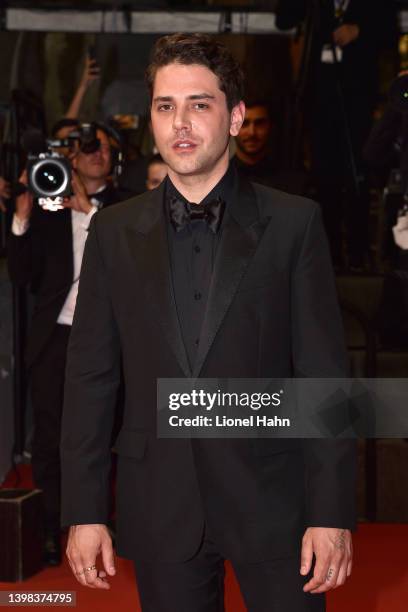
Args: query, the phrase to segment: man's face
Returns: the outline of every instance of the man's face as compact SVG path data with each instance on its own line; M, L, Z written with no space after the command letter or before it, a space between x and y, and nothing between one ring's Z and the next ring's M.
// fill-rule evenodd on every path
M167 174L167 168L166 164L159 162L153 162L148 166L147 175L146 186L149 191L159 186L166 176Z
M263 106L246 107L245 118L241 129L236 139L236 143L239 149L243 151L247 155L258 155L266 150L272 126L267 108Z
M90 179L99 179L106 178L109 176L111 169L111 151L108 136L102 130L97 130L97 137L100 142L100 147L95 152L87 154L80 151L76 154L72 161L73 166L78 172L81 178Z
M181 176L198 176L209 175L228 159L229 137L237 135L242 123L244 111L243 103L238 104L231 112L228 110L225 93L220 90L218 79L215 74L202 65L185 65L174 63L158 69L155 78L153 90L151 114L153 132L156 145L161 155L169 167L169 173L173 172Z

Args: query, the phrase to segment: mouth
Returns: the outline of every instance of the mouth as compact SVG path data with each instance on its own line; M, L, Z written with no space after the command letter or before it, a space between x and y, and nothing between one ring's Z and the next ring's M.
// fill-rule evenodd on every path
M192 141L188 140L177 140L172 146L173 150L177 152L178 153L189 153L193 151L197 146L197 144Z
M252 146L260 144L258 143L260 142L256 139L246 139L248 140L243 140L243 143L246 145L252 145Z

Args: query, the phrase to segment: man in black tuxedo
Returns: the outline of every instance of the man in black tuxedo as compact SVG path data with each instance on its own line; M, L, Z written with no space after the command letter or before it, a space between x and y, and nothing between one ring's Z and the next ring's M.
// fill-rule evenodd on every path
M72 159L72 164L75 169L72 178L73 197L66 198L63 210L51 212L43 209L35 203L33 197L28 191L17 198L11 233L8 244L8 264L11 281L18 286L29 286L36 297L26 350L26 364L29 375L34 427L32 446L32 467L35 486L43 490L45 525L44 563L57 566L61 557L59 536L60 528L60 472L59 449L66 351L74 313L82 257L90 221L99 208L115 203L120 200L120 194L108 181L112 164L111 151L108 134L98 128L99 149L90 154L79 151Z
M244 119L241 69L224 46L208 35L178 34L161 38L156 44L146 78L151 92L151 117L156 144L168 167L168 177L159 188L101 213L92 223L84 259L77 308L68 352L61 451L63 483L63 524L71 525L66 556L79 583L95 588L109 588L107 577L115 574L113 551L106 525L109 501L110 436L122 363L126 393L123 425L117 439L117 553L134 560L143 612L222 612L224 559L231 559L250 612L325 610L324 592L341 584L351 572L352 552L350 529L354 527L355 446L350 440L238 439L163 439L156 436L156 378L281 377L335 377L347 374L347 360L328 251L318 208L313 202L245 181L229 163L229 139L237 135ZM98 553L102 554L103 570L96 567Z

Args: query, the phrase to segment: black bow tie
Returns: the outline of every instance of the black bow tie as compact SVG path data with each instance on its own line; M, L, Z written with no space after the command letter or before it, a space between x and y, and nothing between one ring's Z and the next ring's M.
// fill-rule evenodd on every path
M221 223L225 206L225 202L219 197L204 204L190 204L173 196L169 198L169 209L170 221L177 232L181 231L190 221L197 220L205 220L212 231L215 233L217 232Z

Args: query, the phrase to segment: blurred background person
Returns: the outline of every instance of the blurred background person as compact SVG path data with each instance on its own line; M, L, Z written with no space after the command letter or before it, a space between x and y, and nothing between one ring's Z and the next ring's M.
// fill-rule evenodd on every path
M267 102L263 100L247 100L246 105L245 118L239 134L235 139L236 149L235 154L232 159L240 173L246 176L249 180L263 184L270 185L272 181L272 176L276 169L276 152L274 156L272 151L271 140L271 136L273 132L273 124L270 110Z
M45 543L44 550L44 564L57 566L61 560L60 527L60 462L59 458L60 426L63 397L65 358L76 302L82 259L91 219L101 207L116 203L121 198L110 180L112 172L112 153L108 134L99 126L96 133L100 146L92 153L77 152L72 159L72 196L64 200L64 209L53 212L45 210L38 205L28 190L17 198L8 247L8 267L11 280L18 286L29 286L35 297L35 303L26 350L26 364L28 368L34 427L32 446L32 467L35 486L43 490ZM27 183L27 177L25 172L21 181Z
M307 190L307 183L305 173L300 171L284 171L279 162L279 146L277 134L278 130L276 116L272 109L272 105L265 100L257 99L246 101L245 118L241 130L235 139L236 149L232 159L239 173L251 181L295 194L305 194Z
M153 155L148 164L147 170L146 189L150 190L154 189L160 185L167 175L167 166L160 154Z
M386 180L383 202L385 219L383 233L382 253L386 264L386 269L378 318L378 329L382 346L391 349L408 348L408 71L402 71L391 84L388 104L381 118L375 123L364 148L364 158L377 174L383 174Z
M283 30L298 27L303 23L307 23L308 41L310 51L306 65L306 114L310 130L311 159L318 200L321 205L334 263L341 268L345 263L355 270L360 270L367 264L369 245L368 238L369 192L365 167L362 155L363 146L369 133L378 90L378 58L382 45L389 35L390 13L384 0L373 0L368 3L363 0L279 0L277 8L277 27ZM343 250L342 237L343 225L345 230L347 248Z
M384 257L391 265L395 265L399 252L394 242L392 227L396 224L398 213L408 201L408 71L402 71L393 82L391 86L388 103L382 115L375 123L364 147L364 159L371 168L385 180L384 200L385 216L384 238L382 248Z

